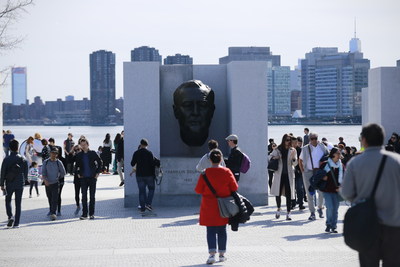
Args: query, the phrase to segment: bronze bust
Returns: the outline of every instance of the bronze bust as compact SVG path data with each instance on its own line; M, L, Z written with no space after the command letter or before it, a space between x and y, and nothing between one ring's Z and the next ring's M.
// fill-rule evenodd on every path
M190 80L180 85L175 91L173 97L174 103L173 108L175 117L178 121L180 126L180 135L183 142L189 146L202 146L208 138L208 132L215 109L214 100L215 96L213 90L208 86L204 84L199 80Z

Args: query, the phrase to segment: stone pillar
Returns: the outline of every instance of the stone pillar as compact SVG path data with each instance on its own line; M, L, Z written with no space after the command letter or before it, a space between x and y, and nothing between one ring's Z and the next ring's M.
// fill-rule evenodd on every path
M386 135L385 144L387 138L394 132L400 132L400 116L398 116L399 104L397 99L400 99L400 67L380 67L369 70L368 88L363 88L363 108L362 121L363 125L370 123L376 123L381 124L385 129Z
M132 158L133 152L137 150L139 143L142 138L146 138L149 142L149 148L156 157L160 158L160 94L159 73L160 63L156 62L124 62L124 162L125 166L124 170L125 182L125 207L135 206L138 202L138 190L135 175L128 176L132 169L130 163Z
M267 95L267 62L249 62L238 61L227 64L228 98L230 117L230 132L239 136L238 147L251 158L251 167L248 173L241 175L239 186L239 191L258 205L265 205L268 201L267 191L268 187L267 157L268 153L267 148L268 144L267 127L268 116Z

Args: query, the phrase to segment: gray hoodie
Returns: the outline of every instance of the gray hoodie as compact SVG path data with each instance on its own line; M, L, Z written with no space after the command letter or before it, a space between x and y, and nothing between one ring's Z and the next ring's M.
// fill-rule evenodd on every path
M42 168L42 175L44 180L48 181L49 184L54 184L58 182L60 177L64 177L66 173L63 165L61 161L57 159L58 160L53 161L50 159L48 159L43 163Z

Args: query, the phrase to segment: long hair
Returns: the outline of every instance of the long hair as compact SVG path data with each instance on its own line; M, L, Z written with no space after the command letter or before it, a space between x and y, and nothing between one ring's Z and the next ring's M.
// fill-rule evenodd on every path
M110 135L111 134L107 133L103 142L104 143L108 144L110 141Z
M122 137L120 133L117 133L114 140L114 143L118 144L121 139L121 137Z
M33 144L34 139L31 135L27 140L27 144Z
M284 134L281 140L281 142L279 146L278 145L278 149L282 152L282 151L285 147L285 141L288 137L289 138L291 139L291 135L287 134ZM290 149L290 144L289 147Z

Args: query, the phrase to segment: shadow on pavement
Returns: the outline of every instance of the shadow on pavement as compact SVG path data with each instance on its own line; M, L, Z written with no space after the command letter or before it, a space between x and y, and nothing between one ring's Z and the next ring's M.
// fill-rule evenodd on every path
M327 239L338 238L342 237L342 234L338 233L335 234L331 233L318 233L320 234L310 235L298 235L288 236L282 237L288 241L296 241L308 239Z

